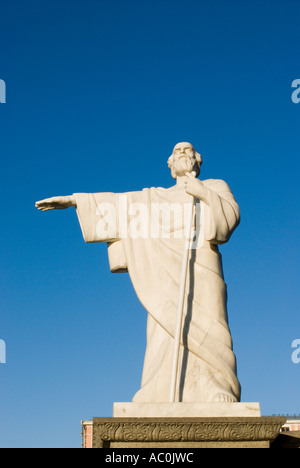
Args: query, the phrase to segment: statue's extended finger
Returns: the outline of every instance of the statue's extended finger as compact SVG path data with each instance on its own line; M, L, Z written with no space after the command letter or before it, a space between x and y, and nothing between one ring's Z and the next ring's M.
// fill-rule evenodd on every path
M36 202L35 206L37 207L41 206L45 206L47 205L47 201L46 200L42 200L37 202Z

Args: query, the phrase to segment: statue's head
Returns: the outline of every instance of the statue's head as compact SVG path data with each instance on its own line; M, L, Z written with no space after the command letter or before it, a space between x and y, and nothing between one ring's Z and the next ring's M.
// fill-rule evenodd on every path
M194 171L196 173L196 177L198 177L200 173L200 168L202 163L202 159L200 154L196 152L194 148L190 143L186 142L182 142L177 144L176 144L171 155L168 160L168 165L171 170L171 174L174 179L178 177L183 176L188 172L190 173Z

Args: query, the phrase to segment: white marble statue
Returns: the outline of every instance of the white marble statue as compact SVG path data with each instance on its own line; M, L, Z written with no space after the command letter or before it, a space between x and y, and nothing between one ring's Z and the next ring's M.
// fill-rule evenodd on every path
M169 188L152 188L123 194L107 193L96 193L92 194L78 193L68 196L50 198L36 203L36 207L43 211L75 206L85 242L107 242L111 272L128 271L137 295L148 313L147 334L147 343L141 387L133 398L133 402L169 402L169 397L178 297L179 293L183 251L186 240L186 207L190 206L191 194L196 200L200 215L195 217L196 241L190 251L180 343L176 392L176 402L240 402L240 386L236 373L236 362L227 317L227 291L223 276L222 263L218 245L226 243L239 223L239 208L228 186L224 181L211 179L200 181L191 174L200 175L201 157L190 143L183 142L176 145L168 161L172 176L177 184Z

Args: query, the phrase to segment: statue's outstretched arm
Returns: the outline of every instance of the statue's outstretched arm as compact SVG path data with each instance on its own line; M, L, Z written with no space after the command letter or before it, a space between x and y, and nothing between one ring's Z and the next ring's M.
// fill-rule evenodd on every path
M72 194L71 196L62 196L54 197L46 199L36 202L35 207L42 211L46 211L56 209L66 209L73 206L76 207L76 202L75 198Z

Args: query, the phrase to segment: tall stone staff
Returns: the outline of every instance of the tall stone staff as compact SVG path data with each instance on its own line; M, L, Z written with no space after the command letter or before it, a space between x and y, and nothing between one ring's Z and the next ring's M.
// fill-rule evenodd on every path
M172 366L171 380L169 400L170 404L175 402L176 386L179 362L180 337L182 332L182 321L183 315L186 284L187 275L191 245L191 241L193 237L193 231L192 233L193 223L193 218L195 202L195 198L191 195L191 202L189 208L188 216L186 233L187 237L184 250L182 264L179 297L178 303L177 318L174 345L174 350ZM190 174L194 177L198 174L194 171Z

